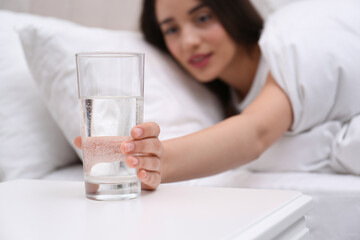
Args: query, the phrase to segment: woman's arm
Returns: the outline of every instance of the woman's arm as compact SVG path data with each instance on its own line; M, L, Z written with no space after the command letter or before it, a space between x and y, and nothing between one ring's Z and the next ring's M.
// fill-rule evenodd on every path
M286 94L278 85L269 73L265 86L255 101L240 114L227 119L211 127L193 134L178 138L169 140L163 142L163 147L164 151L162 161L161 174L162 182L170 182L202 177L215 174L247 163L258 158L263 152L289 129L293 120L291 104Z
M241 114L227 119L207 129L182 137L165 141L161 143L158 139L160 129L156 123L144 123L133 128L131 133L133 140L122 142L120 148L123 153L127 155L126 164L139 170L137 174L142 183L142 189L155 189L162 182L170 182L191 179L215 174L247 163L257 158L292 125L292 111L290 102L287 96L277 84L270 74L264 87L254 102ZM81 138L77 137L74 142L77 147L81 149Z

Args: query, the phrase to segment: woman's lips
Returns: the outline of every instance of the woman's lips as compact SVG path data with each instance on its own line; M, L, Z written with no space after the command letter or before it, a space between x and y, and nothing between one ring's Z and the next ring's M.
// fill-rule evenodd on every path
M213 53L209 53L207 54L197 54L192 56L188 61L190 65L197 68L201 68L207 65L211 58L212 54Z

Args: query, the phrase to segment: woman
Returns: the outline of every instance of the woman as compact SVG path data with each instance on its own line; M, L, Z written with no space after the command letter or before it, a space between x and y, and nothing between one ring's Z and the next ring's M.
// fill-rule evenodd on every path
M304 56L305 64L296 65L300 54L292 50L293 42L277 48L277 41L270 32L281 31L275 27L277 18L267 25L262 34L263 22L249 2L244 0L224 0L220 1L212 0L144 0L141 24L146 40L161 50L170 54L181 67L201 83L207 84L218 81L223 82L232 89L232 99L242 113L234 115L207 129L182 137L161 142L157 139L160 129L156 123L146 123L134 127L131 134L134 140L122 143L121 149L127 156L127 166L139 169L138 174L144 189L154 189L162 182L179 181L213 175L248 163L258 158L284 134L300 135L326 123L336 121L329 129L335 129L332 134L337 135L345 123L354 118L360 111L360 106L349 107L345 112L343 107L334 107L338 101L326 103L324 109L330 109L321 113L322 107L318 104L313 104L311 96L322 95L317 92L313 93L312 89L329 87L329 91L333 92L330 84L319 83L320 87L302 75L302 68L316 69L317 63L319 68L323 67L321 58L314 64L307 64L309 59ZM346 91L360 91L358 84L350 88L346 87ZM216 88L222 91L218 94L223 98L229 97L223 88ZM340 104L347 106L349 102L356 101L353 93L350 99ZM351 77L342 81L349 82L349 86L355 82ZM76 138L75 145L81 147L81 138ZM334 94L328 93L323 99L331 98ZM302 41L299 46L307 46L307 42ZM360 48L356 46L353 50L358 53ZM141 152L144 156L133 156ZM297 45L298 36L293 39ZM321 51L315 57L324 55ZM358 70L354 75L360 77ZM227 99L223 99L223 103L228 103ZM336 65L329 68L337 69ZM302 8L307 9L306 3ZM319 10L322 3L318 3ZM293 58L296 63L292 64ZM360 60L357 56L356 61Z

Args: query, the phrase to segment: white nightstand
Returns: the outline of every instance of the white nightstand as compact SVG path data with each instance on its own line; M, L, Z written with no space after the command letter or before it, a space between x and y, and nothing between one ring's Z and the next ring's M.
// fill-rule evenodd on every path
M0 239L9 240L26 239L47 240L52 239L77 240L142 239L170 240L175 239L217 240L223 239L307 239L308 233L305 223L304 214L309 210L311 198L298 192L290 191L223 188L182 187L171 185L162 185L155 191L143 191L140 199L122 201L106 202L93 201L85 198L84 182L71 182L36 180L18 180L0 183Z

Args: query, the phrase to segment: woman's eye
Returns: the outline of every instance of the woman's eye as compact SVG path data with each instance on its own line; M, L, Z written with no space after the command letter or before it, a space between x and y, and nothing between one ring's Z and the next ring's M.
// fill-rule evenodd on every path
M202 15L196 18L196 21L202 23L207 21L212 17L208 14L204 15Z
M176 27L173 27L169 28L164 31L165 35L171 35L177 32L177 28Z

